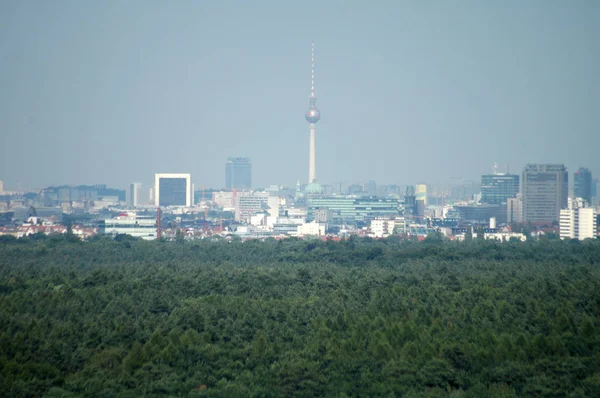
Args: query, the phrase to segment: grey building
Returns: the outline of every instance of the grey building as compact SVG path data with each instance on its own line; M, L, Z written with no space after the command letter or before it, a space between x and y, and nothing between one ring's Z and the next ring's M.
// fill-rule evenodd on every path
M592 185L593 183L592 174L590 170L586 168L580 168L574 175L574 196L584 199L589 205L593 204L592 200L593 192Z
M520 186L520 182L519 175L511 174L488 174L486 175L482 175L481 180L481 202L485 204L506 204L509 198L515 198L519 192Z
M128 188L126 194L126 199L127 205L131 207L135 207L139 206L142 202L141 201L141 192L142 184L140 183L131 183Z
M322 196L320 197L311 197L307 199L308 218L309 222L317 219L322 220L323 212L327 212L328 223L334 225L365 223L375 218L399 216L398 201L394 199L339 197L335 196L327 197Z
M189 207L193 205L193 191L191 181L191 174L187 173L181 173L177 174L169 173L157 173L155 176L155 194L155 206L182 206Z
M251 170L252 168L251 162L249 158L239 157L235 158L229 157L226 163L226 189L248 189L252 188Z
M490 221L490 218L495 218L498 225L499 224L504 224L507 220L507 207L503 204L481 204L477 205L473 205L455 206L455 209L459 212L460 225L469 224L483 224L487 225Z
M562 164L528 164L524 169L522 175L523 220L525 223L550 224L558 222L560 218L560 210L566 208L568 204L568 173L566 167Z

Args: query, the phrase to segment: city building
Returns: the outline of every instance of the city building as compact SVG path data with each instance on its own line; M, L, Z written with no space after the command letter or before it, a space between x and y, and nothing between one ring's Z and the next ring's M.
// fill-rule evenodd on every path
M374 237L381 238L387 237L392 234L393 234L396 221L394 218L377 218L372 220L371 221L370 226L371 232Z
M498 173L496 174L490 174L482 175L481 180L481 202L487 204L506 204L509 198L515 198L519 192L520 188L520 180L519 175Z
M592 174L590 170L586 168L579 168L579 170L575 172L574 177L574 182L573 191L574 197L584 199L589 205L593 204L592 200L593 194L593 183Z
M225 186L227 190L240 189L252 189L252 165L250 159L245 157L230 157L227 159L225 172L226 174L226 181Z
M219 207L225 209L235 209L235 192L226 192L220 191L222 192L212 192L212 202L216 204Z
M425 184L418 184L416 185L415 186L415 197L416 201L421 201L424 203L422 204L425 208L427 205L427 185Z
M382 197L386 197L390 194L390 190L388 185L378 185L377 187L376 194L377 196Z
M508 224L515 223L523 223L522 214L522 201L520 197L514 198L508 198L506 203L507 215L506 221Z
M484 232L483 237L486 240L493 240L503 242L507 242L511 240L518 240L522 242L526 242L527 238L525 234L516 232L508 232L498 231L496 232ZM456 235L456 239L459 241L465 241L465 233L460 234ZM477 239L476 238L476 233L473 233L473 238Z
M324 236L326 232L326 227L324 224L320 224L315 221L303 224L297 226L297 232L300 236L313 235L320 236Z
M405 191L404 200L404 217L411 221L416 214L416 199L415 190L414 186L408 185Z
M187 173L157 173L155 176L155 183L154 190L155 206L159 207L168 206L172 206L191 207L193 204L193 193L191 181L191 174Z
M269 200L269 192L260 192L244 191L242 192L238 192L235 198L235 220L242 222L249 222L251 217L259 212L263 212L269 208L268 204Z
M328 223L336 225L351 224L355 224L359 222L369 223L371 219L385 217L391 218L399 215L398 200L389 198L343 197L332 196L326 197L322 196L320 197L311 197L307 198L308 216L309 221L315 220L317 216L321 217L323 210L327 210Z
M99 234L106 235L115 236L119 234L125 234L146 240L155 240L157 237L157 223L155 218L149 217L136 216L135 214L122 214L117 217L105 220L101 220L98 225L99 229Z
M316 182L315 137L315 125L320 119L320 112L316 105L317 99L315 95L315 60L314 43L312 43L311 74L311 94L309 100L309 109L305 112L305 117L309 124L310 137L309 146L309 174L308 181L309 185ZM310 192L315 191L312 188Z
M362 189L363 193L367 195L368 196L376 196L377 194L377 185L375 181L368 181L363 183L363 187Z
M1 179L0 182L0 194L4 193L4 183Z
M568 208L560 210L560 239L575 239L582 240L588 238L594 238L597 233L597 216L594 208L590 207L587 201L582 198L577 198L573 199L569 199Z
M127 205L131 207L135 207L139 206L142 202L141 201L141 194L142 184L140 183L133 183L131 184L130 184L127 191L126 198Z
M460 225L468 224L487 225L491 218L495 218L498 224L503 224L507 222L507 205L471 204L473 205L458 205L453 207L459 212Z
M523 220L525 223L544 224L558 223L560 216L560 210L567 207L568 195L568 173L566 167L562 164L528 164L524 169L522 175Z
M362 194L363 190L363 187L359 184L350 184L347 189L347 193L350 195L358 195Z

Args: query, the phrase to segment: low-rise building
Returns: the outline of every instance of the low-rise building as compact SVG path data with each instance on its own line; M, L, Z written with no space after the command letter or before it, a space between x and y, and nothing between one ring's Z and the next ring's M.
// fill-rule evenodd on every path
M126 214L113 218L100 221L99 226L99 233L105 235L115 236L119 234L127 234L137 238L141 238L145 240L155 240L157 237L157 226L156 219L152 217L145 217Z
M314 221L312 222L297 226L297 231L299 235L304 236L311 235L320 236L324 236L326 231L326 226Z
M394 229L396 224L396 220L391 218L378 218L371 221L370 225L371 233L374 237L381 238L387 237L394 233Z

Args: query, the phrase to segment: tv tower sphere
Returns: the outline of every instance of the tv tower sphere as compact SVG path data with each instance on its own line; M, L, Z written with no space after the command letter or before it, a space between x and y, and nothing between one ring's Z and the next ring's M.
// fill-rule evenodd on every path
M310 123L313 124L317 123L320 119L320 113L317 107L316 106L312 106L306 111L305 116L306 120Z

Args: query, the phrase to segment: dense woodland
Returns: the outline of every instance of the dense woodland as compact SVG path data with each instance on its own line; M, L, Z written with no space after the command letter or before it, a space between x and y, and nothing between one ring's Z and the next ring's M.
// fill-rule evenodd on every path
M295 239L239 242L207 241L144 242L122 237L81 242L67 235L0 240L0 395L8 397L116 397L169 396L245 397L312 396L511 397L515 396L566 397L600 397L600 241L577 242L546 239L533 242L443 242L437 235L422 241L351 239L340 242L305 241Z

